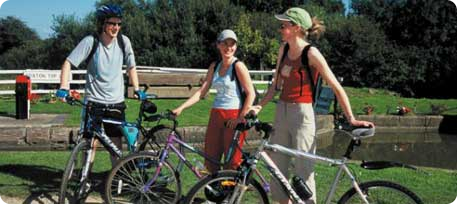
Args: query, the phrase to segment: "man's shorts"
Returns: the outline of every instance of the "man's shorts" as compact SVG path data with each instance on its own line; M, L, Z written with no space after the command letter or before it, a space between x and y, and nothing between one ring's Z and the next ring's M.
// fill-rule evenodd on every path
M115 104L104 104L93 102L88 102L88 109L85 114L90 114L92 119L95 120L95 124L100 124L102 119L112 119L118 121L125 121L125 112L126 106L124 102L119 103ZM121 127L118 125L104 122L103 127L106 133L110 137L121 137L122 135Z

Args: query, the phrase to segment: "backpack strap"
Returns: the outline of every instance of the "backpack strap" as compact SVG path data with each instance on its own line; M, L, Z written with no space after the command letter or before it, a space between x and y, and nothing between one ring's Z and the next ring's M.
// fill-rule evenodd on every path
M281 58L279 67L278 68L278 79L279 79L281 71L281 66L280 66L284 60L288 53L289 47L289 46L287 42L284 47L283 54ZM278 85L278 83L276 83L276 85L275 89L278 90L279 90Z
M118 33L117 38L118 45L119 45L122 51L123 57L123 64L125 64L126 58L125 47L125 43L123 37L124 36L120 33Z
M315 84L313 79L311 70L309 66L308 53L308 52L311 47L310 43L309 45L305 46L303 49L301 57L302 64L303 66L306 70L308 75L308 79L309 79L312 92L313 102L314 104L314 100L316 93L316 87L317 85ZM303 78L301 81L301 88L303 85ZM302 93L299 94L302 95Z
M93 40L93 44L90 52L88 56L85 60L86 65L90 64L89 63L92 59L98 47L99 41L98 35L94 33L93 35L92 33Z
M243 94L242 88L237 75L236 68L236 64L240 61L237 59L231 64L233 65L232 70L232 72L231 81L235 80L237 88L240 94L241 98L240 103L241 101L242 106L244 106L245 95L244 97Z
M237 58L232 64L233 68L232 66L232 72L231 81L235 80L237 88L240 94L242 93L242 88L237 75L236 68L236 63L240 62L239 61ZM244 103L243 99L241 102L244 104Z
M93 44L90 52L87 58L85 60L87 66L88 64L92 59L94 55L97 50L99 42L99 37L98 35L94 33L92 36L94 40L93 39ZM126 56L125 51L125 43L124 41L121 33L120 32L117 36L117 41L122 51L123 57L123 64L124 64L126 60L125 61Z
M236 69L235 66L237 62L238 64L239 60L237 59L232 63L233 69L232 67L232 72L231 81L232 81L236 79L237 84L239 87L239 82L238 77L236 73Z
M282 63L287 55L288 54L289 46L287 42L284 48L283 54L281 58L280 63Z

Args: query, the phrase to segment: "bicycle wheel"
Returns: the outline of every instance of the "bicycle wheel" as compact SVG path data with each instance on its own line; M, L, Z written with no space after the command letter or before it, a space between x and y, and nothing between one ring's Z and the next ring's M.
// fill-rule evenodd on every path
M143 136L143 140L140 145L139 148L140 151L149 150L154 150L154 152L157 152L165 146L167 141L167 138L169 135L173 130L173 129L169 127L162 124L153 127ZM182 140L181 135L178 131L175 131L176 134L178 139Z
M414 193L407 188L395 183L388 181L371 181L364 183L360 184L361 190L368 196L367 198L370 203L381 204L387 203L404 204L422 204L421 199ZM349 203L350 204L354 204L363 203L359 195L354 188L352 188L344 194L341 198L338 203L341 204Z
M173 129L169 127L162 124L158 124L160 125L155 126L148 131L144 137L142 142L139 147L139 151L146 151L144 150L151 152L159 154L160 150L164 148L167 142L167 139L169 135L173 130ZM176 166L179 172L180 171L181 171L184 165L182 160L178 160L178 164ZM177 146L177 147L179 151L180 151L182 155L185 155L185 151L182 151L185 149L180 145ZM181 140L183 140L180 133L176 130L175 133L177 138Z
M59 204L72 203L83 203L87 197L90 189L90 184L87 179L81 182L82 171L86 163L87 156L85 154L89 147L89 143L85 140L83 140L78 144L76 145L72 151L69 159L66 166L62 179L59 195Z
M176 203L180 197L181 193L181 185L178 173L173 168L167 161L164 162L158 177L157 179L149 188L145 189L145 186L154 175L157 169L159 160L156 154L147 152L143 152L130 155L119 161L115 167L112 170L106 181L105 191L106 201L109 203Z
M269 202L267 195L260 183L253 179L251 179L244 194L234 189L240 189L238 184L239 180L238 178L239 172L231 170L224 170L208 176L199 181L195 186L191 189L186 197L186 203L190 204L205 203L226 203L232 199L236 199L236 203L242 204L247 203L251 204L255 203L268 204Z

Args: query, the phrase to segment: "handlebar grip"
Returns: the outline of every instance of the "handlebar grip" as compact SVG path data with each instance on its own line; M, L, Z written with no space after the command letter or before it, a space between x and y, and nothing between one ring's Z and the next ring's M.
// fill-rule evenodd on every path
M273 126L268 123L264 122L260 122L257 126L256 124L256 131L262 131L266 133L269 133L273 131Z

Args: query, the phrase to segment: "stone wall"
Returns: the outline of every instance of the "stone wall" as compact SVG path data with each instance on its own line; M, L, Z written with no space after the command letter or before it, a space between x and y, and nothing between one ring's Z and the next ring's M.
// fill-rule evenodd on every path
M79 127L66 127L62 125L64 123L55 123L55 119L50 122L43 124L45 120L37 116L39 121L22 121L16 122L12 121L4 123L0 126L0 150L63 150L68 149L70 138L76 135ZM438 132L443 116L378 116L358 116L358 119L373 121L377 127L377 132L402 132L421 131ZM186 142L197 144L202 144L206 128L205 126L194 126L190 127L180 127L178 130ZM325 134L332 131L333 127L333 117L329 115L325 116L318 116L318 135ZM249 134L248 140L258 140L257 133L252 129Z

